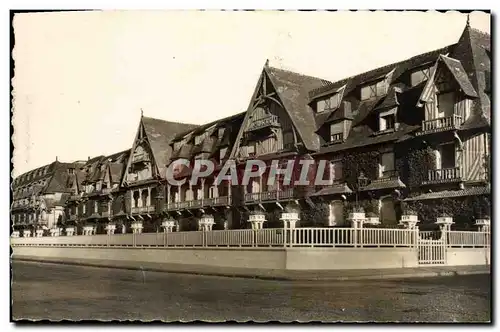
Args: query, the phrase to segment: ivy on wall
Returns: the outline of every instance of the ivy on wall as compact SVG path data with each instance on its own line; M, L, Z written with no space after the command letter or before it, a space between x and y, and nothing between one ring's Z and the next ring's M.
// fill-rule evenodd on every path
M410 190L420 187L423 181L428 180L428 171L436 168L436 159L433 148L427 146L423 146L420 142L419 146L411 147L406 146L401 149L408 149L400 155L404 156L396 159L396 166L399 171L400 177L403 182L406 183Z
M474 228L475 219L491 215L491 196L482 195L480 196L469 196L453 198L449 198L426 200L405 202L404 210L412 209L418 213L420 224L427 225L435 223L437 218L444 215L452 216L455 224L454 228Z
M300 216L301 220L300 221L300 226L305 227L324 227L327 225L329 214L329 207L327 203L321 202L322 203L317 203L313 206L309 206L302 208Z
M342 159L344 171L343 172L345 180L349 187L356 191L358 185L358 178L361 172L369 179L373 179L377 178L378 174L378 161L380 153L379 151L362 151L360 152L355 152L344 155Z

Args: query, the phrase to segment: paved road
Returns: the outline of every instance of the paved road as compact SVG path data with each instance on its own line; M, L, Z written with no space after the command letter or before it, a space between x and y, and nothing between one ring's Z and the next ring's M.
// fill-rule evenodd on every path
M63 319L136 320L191 321L195 320L214 321L318 321L381 321L484 322L490 320L490 275L483 275L395 280L324 282L290 282L186 275L38 263L13 261L12 307L13 319L17 320L22 318L59 320Z

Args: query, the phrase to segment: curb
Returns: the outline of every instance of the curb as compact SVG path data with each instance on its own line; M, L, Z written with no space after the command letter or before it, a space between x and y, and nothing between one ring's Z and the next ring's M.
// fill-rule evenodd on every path
M112 266L110 265L86 262L74 262L51 260L24 258L16 258L12 257L12 261L19 261L45 263L53 264L77 266L85 266L99 268L107 268L134 271L145 271L178 274L185 274L203 276L238 278L281 281L346 281L369 280L398 279L436 277L467 275L475 275L490 274L490 270L482 269L474 271L438 271L436 272L426 271L410 273L390 274L366 275L357 276L353 275L326 277L309 277L279 276L239 273L204 271L182 270L163 268L157 268L145 267L147 268L128 266Z

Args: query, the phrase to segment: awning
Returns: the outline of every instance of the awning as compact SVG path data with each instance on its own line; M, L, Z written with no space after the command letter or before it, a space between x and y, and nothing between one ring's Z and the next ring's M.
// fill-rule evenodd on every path
M490 195L490 189L488 185L483 187L474 187L468 188L461 190L448 190L436 192L427 193L423 194L413 197L409 197L403 200L405 201L411 201L422 200L435 199L455 197L459 197L477 195Z

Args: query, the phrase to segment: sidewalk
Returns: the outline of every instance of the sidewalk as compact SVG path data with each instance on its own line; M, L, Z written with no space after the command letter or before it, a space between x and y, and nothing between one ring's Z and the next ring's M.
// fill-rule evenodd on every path
M17 261L26 261L61 264L108 268L116 268L132 270L141 270L148 271L224 277L233 277L272 280L303 281L330 281L353 280L388 279L447 276L477 274L490 274L490 266L479 265L477 266L440 266L409 268L379 269L347 270L284 270L220 267L201 265L149 263L147 262L125 261L95 260L91 259L81 260L69 260L52 258L50 259L28 256L19 256L11 259Z

